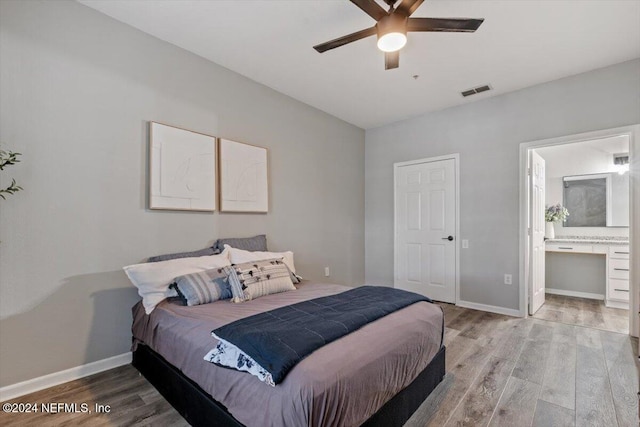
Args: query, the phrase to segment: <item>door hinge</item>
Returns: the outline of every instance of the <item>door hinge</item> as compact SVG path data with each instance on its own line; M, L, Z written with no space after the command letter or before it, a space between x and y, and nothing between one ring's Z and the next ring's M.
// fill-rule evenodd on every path
M531 174L531 169L529 166L527 169L527 175L530 176Z

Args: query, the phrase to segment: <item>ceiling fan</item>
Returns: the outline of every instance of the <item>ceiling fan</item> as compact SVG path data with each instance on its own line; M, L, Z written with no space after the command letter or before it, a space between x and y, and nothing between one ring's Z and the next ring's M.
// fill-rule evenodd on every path
M377 47L385 53L385 70L399 68L399 50L405 45L407 40L406 36L407 32L474 32L482 23L484 19L436 18L414 18L410 17L425 0L402 0L396 9L395 5L399 0L383 0L390 7L387 12L374 0L349 0L370 16L377 22L375 26L314 46L315 50L321 53L376 34L378 38Z

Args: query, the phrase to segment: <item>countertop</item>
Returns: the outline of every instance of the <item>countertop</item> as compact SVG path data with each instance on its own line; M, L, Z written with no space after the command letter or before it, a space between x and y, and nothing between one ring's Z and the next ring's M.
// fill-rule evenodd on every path
M547 243L580 243L593 244L616 245L629 245L629 237L599 236L558 236L557 238L551 239L546 240Z

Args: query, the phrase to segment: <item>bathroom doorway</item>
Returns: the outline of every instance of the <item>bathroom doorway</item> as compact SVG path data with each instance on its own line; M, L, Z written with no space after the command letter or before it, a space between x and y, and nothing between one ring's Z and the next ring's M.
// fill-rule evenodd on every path
M637 290L631 280L630 237L634 236L631 230L631 184L629 168L635 127L586 134L521 144L521 193L521 251L522 260L521 267L521 311L534 318L636 335L638 331L632 328L637 309L628 309L637 306Z

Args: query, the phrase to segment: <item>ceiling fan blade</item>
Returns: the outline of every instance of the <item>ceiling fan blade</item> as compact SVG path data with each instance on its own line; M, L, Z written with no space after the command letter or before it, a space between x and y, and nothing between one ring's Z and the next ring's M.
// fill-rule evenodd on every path
M374 19L378 21L384 17L387 16L387 12L379 5L373 0L349 0Z
M399 67L399 55L400 51L397 51L393 52L386 52L385 55L385 70L393 69Z
M408 18L407 31L420 32L474 32L483 23L484 19L440 18Z
M412 15L423 2L425 0L403 0L396 10L408 16Z
M368 37L377 33L376 27L372 27L367 29L363 30L341 37L335 39L318 45L314 46L314 49L320 53L322 53L328 50L336 48L355 41Z

